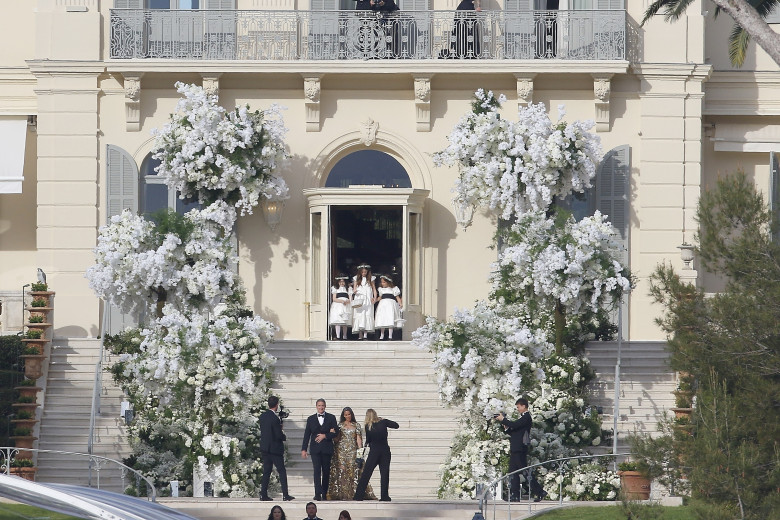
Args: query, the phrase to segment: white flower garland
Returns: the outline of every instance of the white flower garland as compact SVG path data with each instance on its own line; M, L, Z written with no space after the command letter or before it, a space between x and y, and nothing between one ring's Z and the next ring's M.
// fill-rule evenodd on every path
M483 206L500 211L501 219L510 220L531 211L544 211L551 205L554 197L564 198L574 192L582 193L590 187L601 155L600 138L589 131L594 121L577 121L570 123L563 122L564 108L559 106L559 122L552 123L543 104L530 105L519 109L518 121L512 122L502 118L498 111L505 99L503 95L496 99L493 93L478 89L473 111L463 116L448 137L449 146L433 156L435 165L458 166L460 173L455 189L455 203L460 206Z
M284 141L285 129L281 115L281 108L275 105L264 111L250 112L248 106L241 106L230 112L219 106L217 96L208 95L202 87L178 82L176 86L179 93L183 94L169 123L156 133L153 157L162 161L156 172L166 177L166 183L180 192L182 198L197 198L201 204L208 204L221 199L226 200L242 214L251 213L261 199L281 200L289 198L289 190L284 180L274 174L287 157Z

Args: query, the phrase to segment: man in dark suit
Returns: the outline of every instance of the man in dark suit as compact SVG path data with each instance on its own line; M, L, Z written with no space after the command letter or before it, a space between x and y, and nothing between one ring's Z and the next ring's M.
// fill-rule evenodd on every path
M503 425L505 430L510 436L510 452L509 473L528 466L527 460L528 446L530 442L530 431L533 421L528 408L528 401L520 397L516 402L516 407L520 416L518 420L512 422L500 412L494 418ZM531 471L526 471L525 475L530 487L530 493L535 494L537 498L533 501L538 502L547 495L539 483L535 479ZM519 473L511 476L510 491L510 501L520 501L520 490Z
M317 507L315 503L309 502L306 506L306 510L307 516L304 520L322 520L317 515Z
M282 420L278 415L279 397L271 395L268 399L268 405L269 409L262 413L259 419L261 433L260 440L260 448L263 460L263 473L261 483L260 500L265 501L273 500L268 496L268 488L272 467L276 467L281 484L284 502L295 499L288 493L288 487L286 469L284 463L284 443L286 437L282 430Z
M331 459L334 452L333 439L338 435L338 424L335 416L325 412L326 404L325 399L318 399L316 403L317 413L308 417L304 434L302 446L302 457L306 458L310 455L313 463L315 495L313 500L326 500L329 482Z

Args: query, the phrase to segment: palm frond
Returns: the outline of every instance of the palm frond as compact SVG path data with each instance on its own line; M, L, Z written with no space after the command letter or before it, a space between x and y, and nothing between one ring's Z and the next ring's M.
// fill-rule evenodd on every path
M745 60L750 39L750 34L737 24L734 24L731 32L729 38L728 46L729 50L729 57L732 64L737 67L741 67Z

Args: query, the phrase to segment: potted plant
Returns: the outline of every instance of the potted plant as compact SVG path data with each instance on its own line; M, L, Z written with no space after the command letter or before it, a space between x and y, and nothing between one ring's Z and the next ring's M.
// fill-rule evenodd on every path
M31 329L27 331L25 335L25 339L33 340L37 340L42 338L43 332L42 330L38 329Z
M46 292L48 291L48 286L46 283L38 282L33 282L35 283L31 283L31 293Z
M20 410L15 414L15 418L10 421L14 426L16 432L21 428L26 428L30 430L33 428L38 421L35 418L35 414L28 410Z
M621 482L621 487L627 500L648 500L650 493L650 480L645 471L641 471L641 464L634 461L626 461L618 464L618 472Z
M44 317L39 315L35 315L37 316L30 316L28 322L32 324L44 323Z
M36 381L32 379L23 379L19 384L19 386L13 388L19 392L20 397L28 398L32 400L32 403L36 401L37 392L42 389L35 385Z
M21 411L28 411L32 414L34 414L38 405L37 401L36 396L22 396L11 406L15 409L15 413L19 413Z
M684 417L690 417L693 409L694 391L694 385L695 381L693 376L686 372L679 372L677 389L673 393L675 396L675 406L672 410L677 418Z
M30 306L34 308L46 308L48 305L48 300L44 298L40 297L36 297L31 301Z
M28 458L20 458L16 457L10 464L10 473L32 481L34 478L37 468L35 468L32 460Z

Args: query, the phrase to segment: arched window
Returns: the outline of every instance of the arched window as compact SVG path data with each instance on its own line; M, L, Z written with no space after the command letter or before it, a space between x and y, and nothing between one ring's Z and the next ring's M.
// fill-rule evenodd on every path
M411 188L411 182L408 174L402 165L394 158L388 154L377 150L362 150L350 154L338 161L331 170L327 178L325 187L342 188L361 185L366 186L381 186L387 188Z
M178 193L168 187L165 183L163 178L158 175L155 169L161 162L157 159L153 159L151 153L143 160L140 171L139 212L144 215L149 215L167 208L173 209L178 213L183 214L198 207L197 201L186 201L179 198Z

